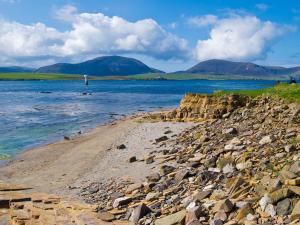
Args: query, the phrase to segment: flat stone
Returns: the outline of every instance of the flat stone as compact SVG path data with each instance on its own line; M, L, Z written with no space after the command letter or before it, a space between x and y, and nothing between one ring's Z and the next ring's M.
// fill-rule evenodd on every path
M145 200L150 201L154 200L158 198L159 198L160 194L156 192L151 192L147 194L145 198Z
M116 217L112 214L108 212L99 212L97 216L99 220L100 219L106 222L110 222L114 220L115 218Z
M259 142L260 145L270 144L271 143L275 141L275 140L274 136L270 135L263 137Z
M159 173L152 173L154 174L150 174L150 175L146 177L149 182L155 182L159 181L161 177Z
M175 181L179 183L180 182L184 179L187 178L188 174L189 176L189 170L183 169L184 170L180 170L180 171L176 173L175 177Z
M276 211L277 215L283 216L289 214L290 210L291 203L290 199L286 198L288 199L285 199L281 201L278 202L276 207Z
M130 197L123 197L115 199L114 204L113 202L113 207L116 208L120 206L126 205L130 203L132 200L132 198Z
M137 184L132 184L127 187L126 193L129 194L138 189L142 188L143 186L143 184L139 183L135 183Z
M296 162L292 164L289 170L289 171L294 173L297 174L300 172L300 161L296 161Z
M157 143L168 140L169 138L167 136L163 136L161 137L160 137L156 139L155 138L156 143Z
M183 225L185 221L186 211L187 210L183 210L178 212L162 218L158 219L155 221L155 225Z
M140 219L147 215L147 214L152 212L151 209L144 204L142 204L134 208L130 218L129 220L136 224Z
M208 197L211 193L211 191L209 190L207 191L199 191L194 194L193 198L196 200L200 201Z
M298 219L300 219L300 201L298 201L294 207L292 213L291 212L291 217L292 221Z

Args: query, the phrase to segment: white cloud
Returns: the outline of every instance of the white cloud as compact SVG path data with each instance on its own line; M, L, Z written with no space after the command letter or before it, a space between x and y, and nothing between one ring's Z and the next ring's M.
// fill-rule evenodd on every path
M188 24L193 26L202 27L203 27L215 24L218 20L218 17L214 15L209 14L207 15L195 17L192 17L188 19Z
M255 7L260 10L262 11L266 11L269 7L268 5L263 3L258 3L260 4L256 4Z
M291 28L284 26L280 26L269 21L262 21L256 17L248 15L244 16L235 15L228 18L219 19L212 28L210 32L208 40L199 40L196 47L195 55L198 60L204 60L217 58L218 59L241 60L252 60L264 58L269 50L271 45L276 38L283 34Z
M91 55L123 54L127 53L142 54L151 56L159 59L186 58L188 53L187 41L172 34L163 29L157 22L152 19L147 19L131 22L117 16L109 17L101 13L78 13L75 7L68 5L57 11L56 17L71 24L73 29L62 32L41 23L27 25L15 22L0 20L0 54L2 58L11 59L30 57L34 58L39 57L45 57L52 58L59 57L64 58L81 57Z

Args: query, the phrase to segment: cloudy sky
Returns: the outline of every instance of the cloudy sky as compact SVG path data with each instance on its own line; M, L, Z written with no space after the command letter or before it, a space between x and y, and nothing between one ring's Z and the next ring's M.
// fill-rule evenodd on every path
M249 0L240 1L234 0L114 0L0 0L0 66L17 65L35 67L60 62L76 62L104 55L122 55L136 58L141 60L150 66L167 71L184 70L200 61L217 58L238 61L249 61L266 65L280 65L287 66L300 65L300 1L296 0L275 1L267 0L263 1Z

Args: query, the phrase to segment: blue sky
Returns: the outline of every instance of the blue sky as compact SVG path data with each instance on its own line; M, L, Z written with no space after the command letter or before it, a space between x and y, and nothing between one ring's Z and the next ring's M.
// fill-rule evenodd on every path
M0 65L40 66L58 62L75 62L103 55L121 55L134 57L141 60L150 66L167 71L184 70L200 61L215 58L219 58L237 61L250 61L261 64L290 66L299 65L300 53L300 1L295 0L277 1L200 0L100 0L96 1L70 0L50 0L46 1L30 0L0 0Z

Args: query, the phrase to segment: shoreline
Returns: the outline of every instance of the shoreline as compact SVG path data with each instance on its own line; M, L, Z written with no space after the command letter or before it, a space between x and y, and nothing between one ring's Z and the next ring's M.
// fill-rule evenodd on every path
M154 140L164 135L166 130L171 131L168 138L171 139L180 133L185 129L194 126L194 123L158 122L139 122L138 119L150 113L146 112L133 114L96 127L85 133L73 137L69 140L62 140L23 151L17 154L10 160L3 165L0 165L0 180L9 183L19 183L31 186L36 191L57 194L74 199L78 199L78 190L87 183L102 180L106 182L111 179L122 179L129 175L133 181L142 180L152 171L154 164L149 165L145 165L144 158L150 151L162 150L165 147L153 145ZM133 165L127 162L131 156L136 156L140 162ZM126 149L118 149L122 144L126 145ZM138 167L140 172L135 171Z

